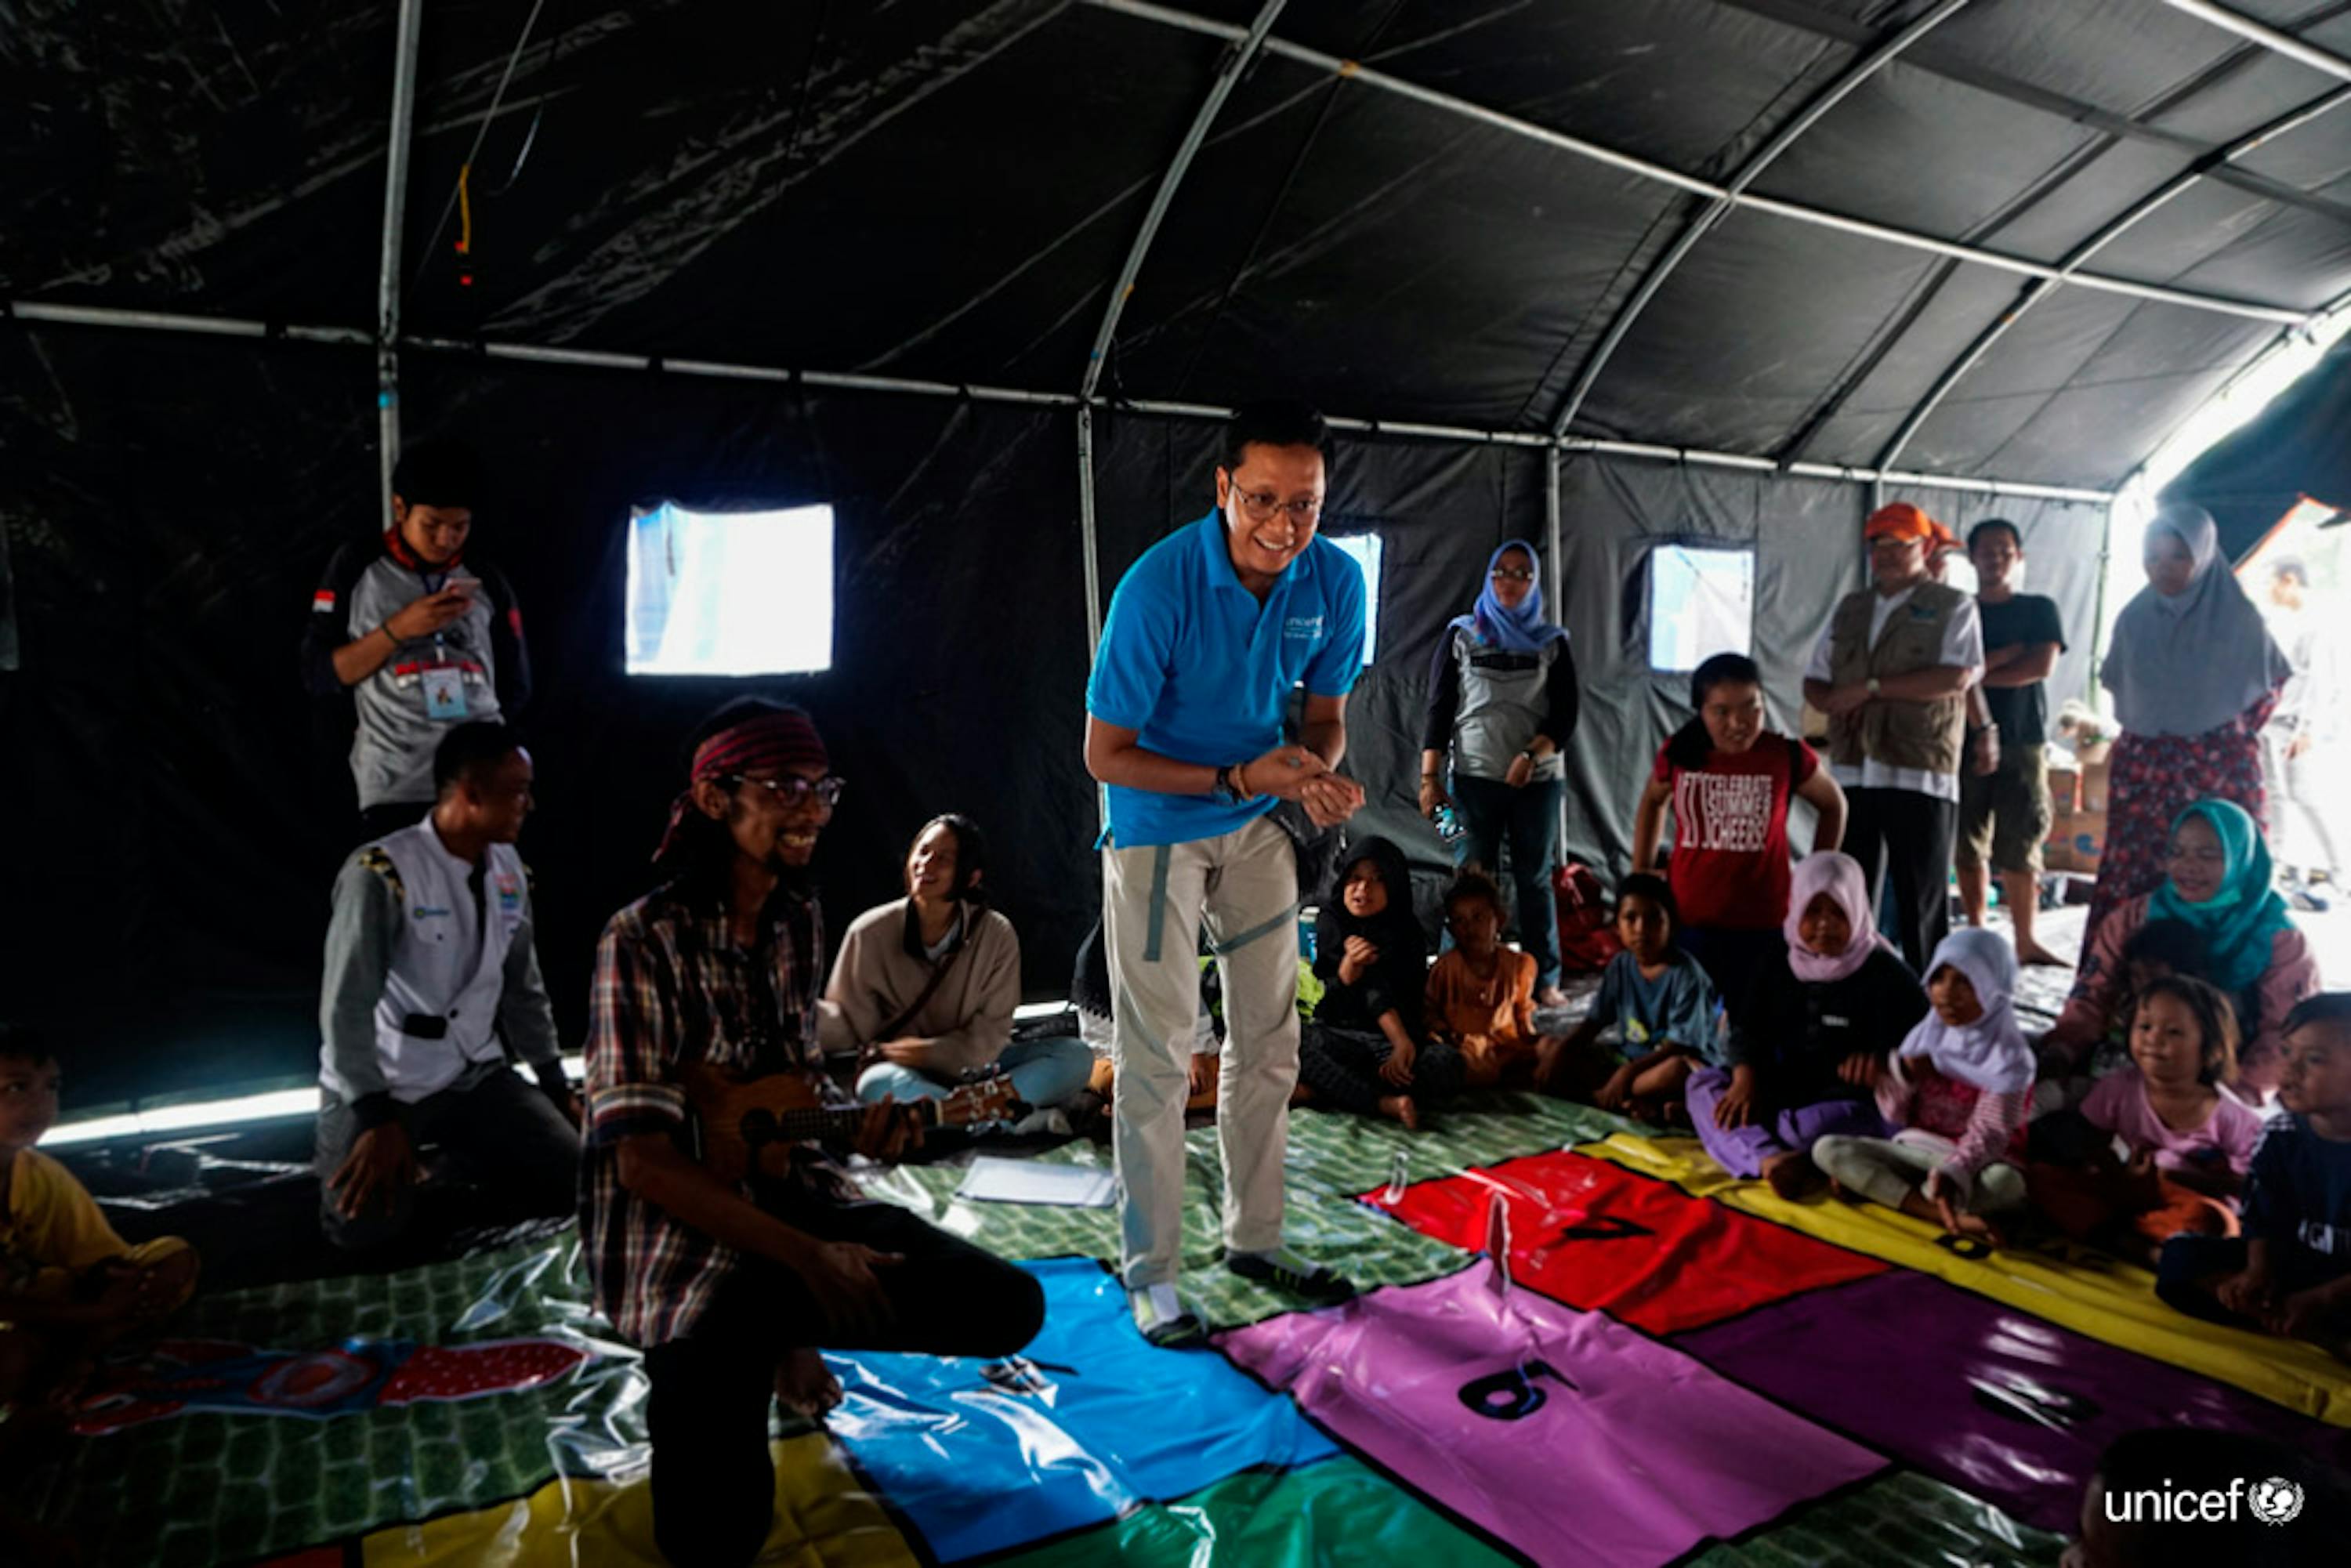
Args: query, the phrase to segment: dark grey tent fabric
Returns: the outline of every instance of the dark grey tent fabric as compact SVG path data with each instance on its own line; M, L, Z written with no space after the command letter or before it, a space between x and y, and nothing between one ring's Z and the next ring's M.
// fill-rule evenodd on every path
M1412 0L1290 0L1176 189L1100 369L1094 465L1103 596L1143 548L1207 507L1215 425L1126 407L1301 393L1340 414L1545 437L1573 408L1568 435L2103 491L2304 313L2351 292L2351 109L2319 112L2231 159L2251 132L2328 104L2338 80L2149 0L1972 0L1855 87L1854 68L1934 11L1927 0L1584 0L1469 7ZM891 5L425 4L402 248L400 400L406 435L460 434L488 451L505 488L480 547L517 580L542 668L528 713L548 792L526 845L549 892L548 970L575 1040L596 925L630 892L672 783L675 737L735 685L622 678L617 541L633 501L831 501L839 517L837 664L828 675L768 684L816 710L854 783L824 855L838 915L890 894L904 838L931 810L958 806L989 822L1033 993L1056 993L1097 897L1081 739L1086 605L1074 411L487 360L488 342L1075 393L1143 218L1230 50L1262 0L1197 0L1170 12L1109 0L903 0ZM308 1065L325 873L345 831L348 782L290 672L308 587L330 549L379 527L375 360L363 341L339 347L26 320L0 326L0 804L24 823L0 919L0 1010L46 1019L81 1053L84 1091L183 1088ZM19 8L0 41L0 299L372 332L398 7L389 0L286 6ZM1858 565L1865 486L1572 451L1561 457L1563 602L1589 694L1573 768L1571 849L1620 867L1640 768L1680 713L1680 679L1647 671L1625 597L1655 540L1688 536L1752 542L1774 717L1792 722L1802 650ZM1548 453L1538 447L1349 433L1335 444L1332 531L1383 535L1382 645L1353 706L1353 767L1374 789L1366 827L1409 833L1412 762L1427 651L1500 538L1544 538ZM1846 86L1752 185L1757 197L2053 267L2192 169L2197 177L2084 262L2086 272L2267 308L2262 318L2068 285L1742 205L1661 271L1710 198L1543 138L1570 137L1716 187ZM2097 598L2097 506L1894 487L1958 526L2004 514L2025 527L2033 581L2085 627ZM2247 13L2351 55L2351 4L2261 0ZM1501 118L1485 119L1371 85L1371 71ZM2085 632L2058 681L2083 686Z
M2351 510L2351 338L2335 344L2318 366L2252 421L2209 450L2165 487L2161 498L2200 504L2214 515L2225 553L2242 559L2304 497L2340 510Z

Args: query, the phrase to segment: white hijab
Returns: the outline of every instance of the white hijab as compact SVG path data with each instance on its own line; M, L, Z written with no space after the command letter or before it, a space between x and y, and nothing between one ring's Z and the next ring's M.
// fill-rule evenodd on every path
M2219 552L2215 522L2203 507L2177 503L2164 507L2147 527L2147 544L2167 534L2179 538L2192 554L2194 574L2188 588L2177 596L2165 596L2148 583L2127 603L2116 623L2113 643L2102 665L2102 681L2113 694L2123 730L2143 736L2193 737L2224 727L2286 680L2292 671L2264 620Z
M2013 1012L2013 996L2020 970L2014 953L2003 937L1978 926L1954 930L1935 950L1927 971L1929 980L1943 967L1953 967L1969 979L1984 1011L1974 1022L1962 1026L1948 1025L1931 1009L1906 1040L1898 1053L1903 1058L1927 1057L1939 1072L1984 1091L2003 1093L2030 1087L2035 1077L2035 1059Z

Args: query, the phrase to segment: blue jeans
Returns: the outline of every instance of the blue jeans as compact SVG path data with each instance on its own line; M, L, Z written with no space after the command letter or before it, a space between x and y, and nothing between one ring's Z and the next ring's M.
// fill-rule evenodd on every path
M1498 877L1506 842L1510 862L1517 934L1523 948L1538 963L1538 988L1557 986L1561 974L1557 919L1552 884L1559 856L1559 818L1565 788L1563 779L1535 780L1515 790L1505 782L1456 774L1451 794L1465 831L1455 847L1457 865L1478 863Z
M1008 1043L995 1062L1007 1072L1016 1094L1031 1107L1041 1109L1064 1103L1086 1086L1093 1066L1093 1053L1080 1039L1063 1036ZM874 1103L887 1096L904 1103L916 1099L944 1100L957 1085L885 1061L867 1068L856 1080L856 1095L862 1101Z

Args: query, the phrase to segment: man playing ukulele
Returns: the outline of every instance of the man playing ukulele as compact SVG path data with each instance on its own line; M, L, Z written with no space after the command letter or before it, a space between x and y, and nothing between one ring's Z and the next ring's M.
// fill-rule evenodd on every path
M1033 1277L891 1205L865 1201L819 1144L793 1145L788 1165L730 1183L700 1163L687 1083L700 1071L816 1077L823 933L806 868L841 789L811 719L799 708L748 699L724 706L697 730L690 776L656 859L663 884L611 918L600 940L587 1054L583 1236L599 1307L646 1354L655 1540L673 1563L749 1563L769 1531L774 1485L767 1439L770 1396L817 1416L841 1397L817 1353L820 1345L1001 1358L1020 1350L1042 1324L1043 1295ZM854 1148L872 1158L893 1159L920 1139L906 1108L885 1103L850 1113Z

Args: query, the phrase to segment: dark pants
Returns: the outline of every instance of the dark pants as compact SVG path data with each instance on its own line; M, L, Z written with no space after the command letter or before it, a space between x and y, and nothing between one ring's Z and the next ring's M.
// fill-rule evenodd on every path
M1538 988L1556 986L1562 975L1557 915L1552 887L1552 873L1558 861L1560 813L1565 791L1563 779L1535 780L1518 789L1504 782L1456 774L1451 793L1465 831L1455 850L1458 865L1477 864L1499 876L1502 851L1508 845L1517 936L1524 951L1538 962Z
M656 1542L670 1563L705 1568L751 1563L770 1529L775 1489L768 1435L775 1371L789 1351L812 1345L993 1358L1014 1354L1031 1340L1043 1322L1045 1297L1034 1277L891 1204L862 1204L799 1207L788 1216L794 1227L829 1240L855 1242L904 1260L877 1270L892 1311L888 1325L867 1335L830 1335L816 1302L797 1273L764 1260L748 1261L724 1284L688 1335L649 1349L644 1361L651 1388L646 1417L653 1452L651 1479Z
M577 1131L541 1091L503 1064L469 1087L447 1089L406 1107L402 1116L413 1149L437 1148L452 1167L451 1176L476 1184L485 1194L485 1222L500 1223L576 1213L580 1146ZM321 1187L321 1225L329 1241L347 1249L366 1250L391 1242L404 1233L415 1216L415 1188L403 1186L393 1195L390 1208L347 1219L336 1212L336 1195L328 1186L361 1131L348 1104L323 1090L314 1147L314 1165Z
M1299 1077L1330 1104L1364 1115L1378 1115L1378 1101L1384 1096L1409 1092L1418 1106L1428 1106L1456 1092L1461 1084L1464 1065L1458 1049L1442 1042L1421 1043L1415 1053L1412 1082L1399 1088L1378 1076L1394 1049L1381 1031L1321 1025L1311 1021L1302 1028Z
M2248 1321L2221 1306L2214 1292L2220 1280L2242 1271L2249 1265L2249 1243L2242 1236L2174 1235L2163 1243L2155 1293L2167 1304L2186 1314L2214 1322L2246 1327ZM2330 1282L2351 1271L2351 1266L2298 1245L2273 1243L2270 1249L2277 1289L2287 1295ZM2338 1337L2351 1331L2351 1310L2339 1310L2325 1332Z
M1775 928L1757 930L1692 926L1678 932L1680 946L1705 968L1734 1027L1743 1021L1744 1009L1758 975L1771 965L1785 962L1786 942L1782 930Z
M1849 814L1844 840L1844 850L1862 865L1874 899L1887 898L1905 960L1925 979L1927 963L1949 930L1949 876L1955 857L1958 804L1909 789L1848 789Z

